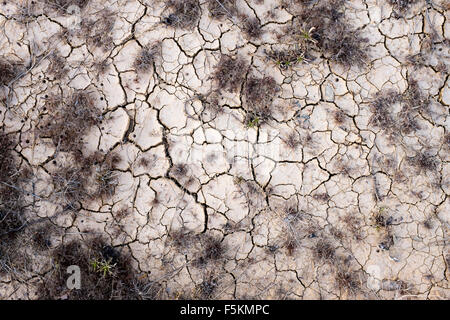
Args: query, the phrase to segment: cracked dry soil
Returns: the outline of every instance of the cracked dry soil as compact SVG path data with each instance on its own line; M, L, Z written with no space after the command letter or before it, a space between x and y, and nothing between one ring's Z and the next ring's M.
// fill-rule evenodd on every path
M107 0L17 0L0 2L0 299L449 299L450 144L450 6L446 0ZM81 289L67 287L69 266L77 266L81 274Z

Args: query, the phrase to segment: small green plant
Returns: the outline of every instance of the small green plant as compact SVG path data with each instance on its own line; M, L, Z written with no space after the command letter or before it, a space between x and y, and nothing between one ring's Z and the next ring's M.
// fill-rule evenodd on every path
M304 62L308 62L303 51L297 46L294 49L278 50L265 51L268 58L275 62L278 67L282 69L287 69L296 65Z
M309 41L313 43L317 43L317 41L313 38L312 33L316 28L314 27L312 27L308 30L301 30L301 36L305 41Z
M247 124L248 129L249 128L253 128L258 126L259 124L259 117L255 117L251 119L250 119Z
M105 278L107 275L111 275L113 272L113 268L117 265L111 263L111 260L105 261L107 260L102 260L100 261L96 259L91 261L91 266L94 272L97 272L102 273L102 274Z

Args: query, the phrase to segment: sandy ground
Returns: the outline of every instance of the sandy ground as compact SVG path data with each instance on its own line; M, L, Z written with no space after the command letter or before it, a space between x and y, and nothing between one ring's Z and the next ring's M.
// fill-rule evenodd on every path
M1 217L19 213L20 227L2 230L0 293L1 299L77 298L65 285L67 265L82 265L81 287L97 276L103 283L130 286L131 297L117 288L96 298L220 299L449 299L450 130L450 9L444 0L409 1L355 0L339 4L329 1L269 0L205 1L168 2L147 0L87 1L15 1L0 2L0 54L4 79L0 85L0 114L2 135L11 142L9 149L2 145L4 158L13 159L12 174L4 176L2 192L13 191L18 203L5 204L11 196L2 197ZM340 33L339 39L353 47L330 48L324 37ZM331 9L326 23L312 21L319 7ZM344 29L319 30L340 20ZM80 258L74 253L74 242L86 251ZM98 247L86 245L94 237L103 239ZM51 288L57 281L59 287L42 297L43 288ZM120 279L123 269L134 281ZM10 76L4 69L14 69Z

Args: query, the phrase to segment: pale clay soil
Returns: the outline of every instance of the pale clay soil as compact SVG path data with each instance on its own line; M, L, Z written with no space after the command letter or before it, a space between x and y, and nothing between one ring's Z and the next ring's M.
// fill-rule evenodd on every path
M41 284L57 267L52 252L64 243L98 234L122 254L130 256L129 264L141 280L159 285L155 299L449 299L450 131L450 9L445 0L418 1L400 12L385 0L345 0L344 19L363 36L368 59L361 65L344 65L317 51L304 61L286 67L266 55L285 40L277 36L302 9L301 1L237 0L237 11L218 18L211 17L207 1L200 0L201 15L191 28L162 21L172 12L163 1L149 0L90 1L78 11L67 13L39 1L14 0L0 3L0 57L23 66L22 73L1 88L0 114L1 130L13 139L17 167L28 166L32 177L19 186L27 225L16 249L28 262L9 264L9 271L0 273L0 299L37 299ZM89 92L100 111L102 122L88 127L78 135L84 155L116 152L120 157L111 171L118 182L103 195L69 203L54 181L55 171L77 161L49 138L39 134L49 95L58 92ZM241 84L236 90L221 90L213 76L222 55L243 57L246 67L244 78L273 76L277 87L270 103L271 116L264 121L247 119L247 104ZM373 105L378 93L393 91L403 94L414 80L429 104L426 110L412 108L416 128L405 133L399 125L390 131L373 123ZM110 14L106 19L113 23L102 46L86 38L85 20L101 19L106 7ZM50 224L46 250L36 250L31 243L31 228L40 223ZM253 38L244 32L242 14L260 20L261 35ZM203 264L197 263L210 239L216 239L222 252ZM146 70L137 70L135 62L143 47L153 48L153 59ZM403 106L395 101L388 113L394 119ZM56 76L54 54L62 58L62 72ZM173 237L186 232L180 245ZM420 155L427 159L417 165ZM211 97L220 92L213 104ZM97 67L103 61L106 69Z

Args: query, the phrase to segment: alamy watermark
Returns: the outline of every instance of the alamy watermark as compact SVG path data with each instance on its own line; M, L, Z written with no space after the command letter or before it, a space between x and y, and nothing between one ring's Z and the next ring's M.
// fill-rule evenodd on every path
M70 274L66 282L67 288L71 290L74 289L81 289L81 274L80 267L76 265L72 265L67 268L67 273Z

